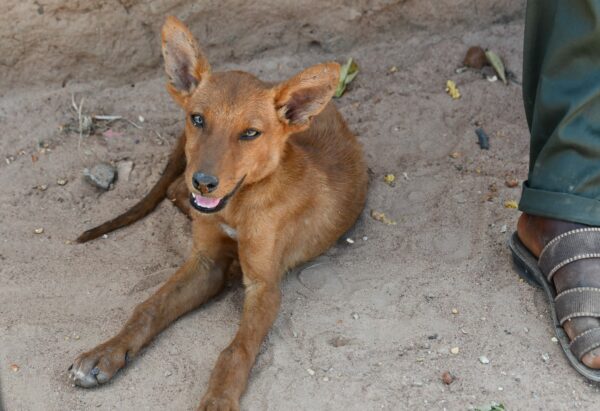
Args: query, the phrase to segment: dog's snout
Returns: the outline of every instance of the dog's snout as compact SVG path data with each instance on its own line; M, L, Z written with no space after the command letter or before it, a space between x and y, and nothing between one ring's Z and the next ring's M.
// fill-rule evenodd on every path
M201 172L197 172L193 174L192 181L193 185L196 189L200 190L204 189L205 191L209 193L215 190L218 186L219 182L217 177L207 174Z

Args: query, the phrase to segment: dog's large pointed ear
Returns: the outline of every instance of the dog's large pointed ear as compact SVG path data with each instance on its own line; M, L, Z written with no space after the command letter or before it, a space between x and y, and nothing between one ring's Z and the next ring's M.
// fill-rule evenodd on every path
M333 62L331 63L321 64L310 67L286 81L276 86L276 93L275 102L277 113L281 121L296 131L304 129L309 126L311 118L319 114L325 107L331 99L338 84L340 72L340 68L339 64Z
M165 70L169 80L167 88L172 96L180 105L184 105L187 99L191 94L200 82L206 79L210 72L210 67L197 42L188 28L179 20L172 16L168 16L162 28L162 49L165 65Z

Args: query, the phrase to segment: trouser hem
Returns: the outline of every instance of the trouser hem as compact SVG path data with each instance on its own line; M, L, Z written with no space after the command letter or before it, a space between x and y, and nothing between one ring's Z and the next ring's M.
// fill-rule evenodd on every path
M600 201L598 200L569 193L555 192L531 188L526 180L523 185L522 196L519 205L519 210L528 214L594 226L600 226Z

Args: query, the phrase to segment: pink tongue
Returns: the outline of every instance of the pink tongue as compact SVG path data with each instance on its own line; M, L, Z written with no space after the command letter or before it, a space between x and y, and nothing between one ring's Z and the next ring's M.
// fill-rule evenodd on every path
M195 200L196 203L200 206L206 208L215 208L219 203L221 199L219 198L211 198L205 197L199 194L194 194Z

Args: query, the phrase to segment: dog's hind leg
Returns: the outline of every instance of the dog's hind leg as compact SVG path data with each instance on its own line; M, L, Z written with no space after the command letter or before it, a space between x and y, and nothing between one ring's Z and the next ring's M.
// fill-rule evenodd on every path
M188 218L191 218L190 193L185 183L184 176L182 175L171 184L167 192L167 198L173 202Z
M106 382L160 332L179 317L196 308L217 294L224 286L227 272L234 256L235 244L229 239L224 237L219 227L209 225L202 227L203 237L210 245L201 252L196 251L190 259L152 296L136 307L131 317L116 336L77 357L69 369L71 377L77 385L84 387L92 387Z

